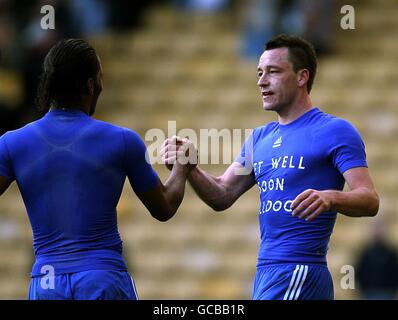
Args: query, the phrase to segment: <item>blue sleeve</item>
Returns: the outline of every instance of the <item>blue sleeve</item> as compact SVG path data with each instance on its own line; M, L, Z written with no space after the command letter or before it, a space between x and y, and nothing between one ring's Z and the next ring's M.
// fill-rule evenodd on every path
M253 160L254 140L254 131L256 130L253 130L245 141L242 147L240 154L236 157L235 162L239 162L242 166L246 166L247 161L252 168L253 164Z
M331 127L332 131L328 130L328 134L323 138L330 141L328 153L331 155L334 166L338 169L341 174L350 169L357 167L367 167L365 147L360 135L353 125L346 121L341 119L335 119L333 124Z
M156 186L159 182L159 178L149 162L149 158L147 155L147 150L145 145L141 138L134 132L125 128L123 132L125 145L125 165L128 178L132 187L136 193L140 193L148 191Z
M245 166L245 162L246 162L245 158L246 152L246 141L245 141L242 147L240 154L235 158L234 162L238 162L239 163L243 166Z
M7 147L5 139L5 135L3 135L0 139L0 176L2 176L6 178L10 183L14 181L15 180L15 176L11 159L8 148Z

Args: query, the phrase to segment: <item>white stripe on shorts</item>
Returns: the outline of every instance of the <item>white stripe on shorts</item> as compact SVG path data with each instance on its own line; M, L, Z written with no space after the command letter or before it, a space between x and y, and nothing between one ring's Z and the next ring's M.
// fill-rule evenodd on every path
M297 300L301 291L303 285L307 275L308 270L308 266L306 264L304 267L304 274L301 281L300 285L297 291L294 299Z
M293 273L293 275L288 288L283 299L283 300L287 300L288 297L290 293L291 289L293 286L296 276L297 272L299 268L299 265L296 265L296 267Z
M288 299L291 300L293 300L293 298L297 289L298 286L301 280L301 279L303 272L304 266L302 265L300 265L300 267L298 275L296 279L295 284L292 291L291 291L290 295Z
M136 296L137 300L139 300L138 294L136 290L135 283L132 277L131 278L131 274L130 277L132 284L134 292Z
M296 267L294 271L288 288L286 292L283 300L297 300L301 291L308 272L308 266L306 265L296 265Z

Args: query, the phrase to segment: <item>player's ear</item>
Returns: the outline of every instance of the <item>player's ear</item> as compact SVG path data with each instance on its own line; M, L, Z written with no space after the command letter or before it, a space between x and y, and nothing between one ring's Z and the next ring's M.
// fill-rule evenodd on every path
M88 95L92 96L94 95L95 87L95 83L94 79L90 78L87 81L87 91Z
M307 83L309 79L309 71L306 69L302 69L297 72L297 83L299 87L304 87Z

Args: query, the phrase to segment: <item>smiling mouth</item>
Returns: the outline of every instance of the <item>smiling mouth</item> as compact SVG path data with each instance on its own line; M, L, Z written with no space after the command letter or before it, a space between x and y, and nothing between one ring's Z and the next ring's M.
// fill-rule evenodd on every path
M273 95L273 92L267 91L263 92L262 91L262 96L265 97L267 97Z

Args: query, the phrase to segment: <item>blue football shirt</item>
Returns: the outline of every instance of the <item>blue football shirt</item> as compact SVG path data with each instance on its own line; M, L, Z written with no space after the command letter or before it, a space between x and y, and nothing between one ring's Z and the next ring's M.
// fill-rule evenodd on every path
M364 144L358 132L349 122L324 113L317 108L313 108L288 125L282 125L277 122L272 122L267 125L254 129L250 137L245 144L240 155L236 161L243 165L248 161L260 194L259 222L261 239L258 258L258 266L276 262L313 263L320 263L325 264L328 245L336 219L336 212L324 212L312 221L306 221L292 216L291 203L298 195L307 189L326 190L343 190L345 182L343 175L345 171L355 167L367 167L366 157ZM250 154L245 150L253 150Z
M6 133L0 139L0 174L10 182L16 180L25 204L33 232L33 243L36 260L32 270L32 277L43 275L43 267L48 265L54 268L55 274L78 272L90 270L127 270L122 254L122 243L118 230L116 208L127 176L135 192L145 192L156 186L160 180L146 159L146 146L137 134L131 130L95 120L79 110L55 110L49 112L42 118L20 129Z

